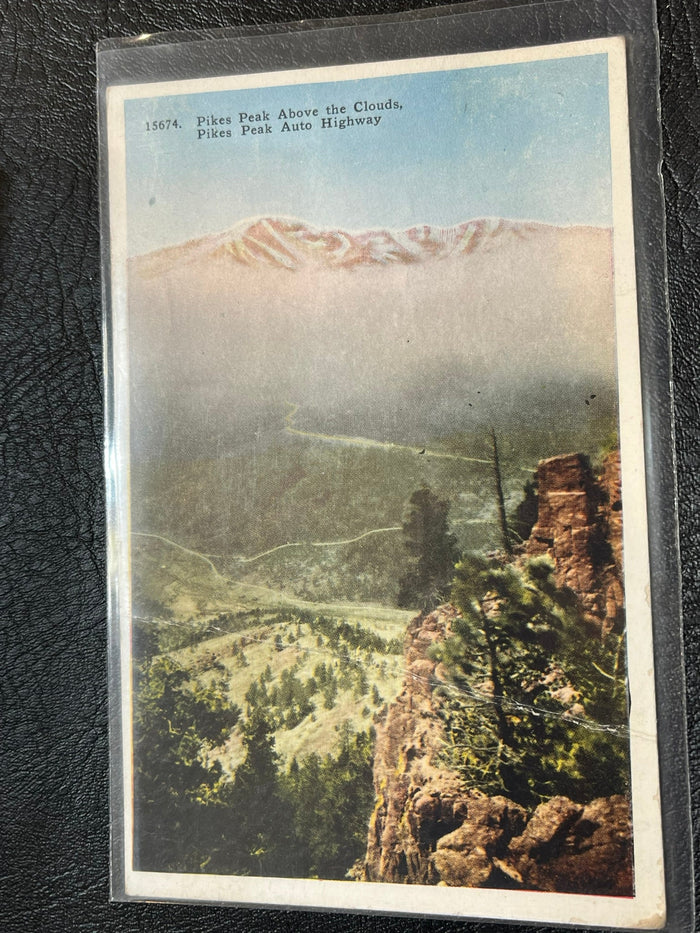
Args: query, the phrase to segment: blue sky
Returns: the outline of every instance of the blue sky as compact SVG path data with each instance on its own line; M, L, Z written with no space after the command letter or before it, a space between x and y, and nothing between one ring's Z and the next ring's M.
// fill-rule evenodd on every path
M607 55L596 54L569 58L347 81L126 100L128 249L132 255L224 229L246 217L264 214L293 216L315 224L356 230L371 227L401 228L422 223L450 225L481 216L520 218L556 223L611 224L611 197ZM324 108L331 103L346 105L350 116L355 100L384 101L390 98L403 106L383 112L379 126L321 130L319 115L311 132L281 133L280 109ZM197 116L231 115L232 138L196 140ZM261 135L240 135L239 112L269 111L274 132ZM178 118L180 130L146 131L146 121Z

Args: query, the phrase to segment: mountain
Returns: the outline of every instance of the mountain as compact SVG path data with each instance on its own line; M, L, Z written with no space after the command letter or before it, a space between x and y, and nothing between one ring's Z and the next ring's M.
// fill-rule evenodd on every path
M559 421L584 417L583 395L596 395L598 407L614 397L614 334L611 231L583 226L566 227L481 218L446 228L423 225L400 231L320 229L299 221L270 217L242 222L229 230L129 260L129 328L133 436L135 456L192 454L198 447L215 445L219 455L282 428L287 402L300 406L297 424L316 431L357 434L400 441L446 435L477 419L486 422L556 414Z
M336 229L322 229L291 218L261 217L243 220L228 230L149 254L150 259L157 268L170 262L187 262L203 255L222 255L242 264L253 265L261 264L295 270L304 265L326 265L348 267L370 264L419 263L430 259L470 253L493 245L503 244L508 238L522 238L536 233L546 225L536 223L490 218L471 220L448 228L424 224L402 230L371 230L352 232Z

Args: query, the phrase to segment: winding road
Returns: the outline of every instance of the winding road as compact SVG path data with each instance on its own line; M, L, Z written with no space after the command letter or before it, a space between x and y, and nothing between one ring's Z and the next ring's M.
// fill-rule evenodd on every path
M236 555L237 559L242 563L248 564L256 561L266 556L287 548L309 547L326 548L346 545L357 542L370 536L382 533L401 531L403 526L391 526L388 527L372 529L352 538L326 542L294 542L282 544L253 556L246 558Z
M153 533L139 532L132 531L132 536L149 538L158 540L184 552L190 555L200 559L205 562L216 576L225 581L225 579L215 566L210 558L211 555L206 555L192 549L190 549L170 539L158 534Z
M491 460L468 457L461 455L388 442L384 442L369 438L340 435L330 435L314 432L304 431L294 426L294 422L300 406L290 402L286 402L290 409L285 418L285 432L293 435L311 439L357 447L386 449L392 451L406 451L418 455L423 455L429 458L439 458L491 465Z
M223 555L204 554L184 546L162 535L143 532L131 532L135 536L157 539L205 562L216 576L222 580L226 579L214 565L212 558L219 560L235 560L242 564L253 563L275 553L286 549L310 547L321 548L332 548L356 543L373 535L398 532L402 530L402 525L396 525L368 530L354 537L330 541L302 542L288 542L248 557L239 554ZM413 446L380 441L369 438L327 434L302 430L294 426L300 405L286 401L289 410L284 420L284 431L289 434L314 440L367 448L378 448L393 451L407 451L416 455L424 455L428 458L442 458L492 466L491 460L470 457ZM487 523L486 518L457 519L453 524L478 524ZM521 468L529 472L533 472L527 468Z

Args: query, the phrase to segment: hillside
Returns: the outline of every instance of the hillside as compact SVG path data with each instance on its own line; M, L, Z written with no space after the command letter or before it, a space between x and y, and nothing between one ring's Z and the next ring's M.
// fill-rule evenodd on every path
M518 888L626 895L631 889L627 742L624 671L618 455L613 451L595 476L583 455L562 455L542 461L537 470L540 508L532 534L513 565L498 555L478 559L502 588L500 602L488 583L473 641L463 642L467 666L454 668L465 619L452 605L419 615L369 603L307 601L282 590L230 578L217 559L154 534L137 536L134 549L135 595L145 614L135 618L137 787L185 785L194 766L157 776L164 763L161 743L153 760L142 735L179 736L177 715L192 730L192 711L217 724L210 740L192 733L203 782L189 790L161 792L154 805L139 791L137 858L144 869L237 872L259 871L264 848L266 872L311 877L361 877L376 881ZM480 631L521 586L518 574L545 548L558 578L576 592L558 590L542 576L544 565L526 582L527 603L505 618L520 619L527 606L535 625L525 624L526 641L500 636L503 671L516 659L502 707L530 751L513 772L502 772L514 798L497 792L499 773L473 755L490 755L499 720L493 700L494 684L478 665ZM191 839L175 858L150 827L183 817L193 807ZM242 828L235 814L252 806L250 825ZM268 795L269 814L254 803L262 792ZM258 840L254 858L245 839ZM531 653L539 637L544 651Z
M326 667L334 684L324 691L321 684L309 694L303 716L297 701L296 722L281 724L276 731L276 746L288 763L296 755L324 752L337 743L339 730L347 723L354 730L368 729L381 706L395 694L403 675L402 652L404 632L412 613L372 604L309 602L267 587L232 581L204 557L173 545L161 537L137 537L134 548L135 626L135 664L140 664L155 654L166 653L202 685L222 689L227 700L245 709L251 685L262 677L270 693L291 674L306 685L320 664ZM230 775L242 758L241 733L237 730L215 755Z
M132 525L138 549L140 533L158 534L186 548L216 556L215 565L232 580L265 586L314 602L356 600L394 605L404 548L400 531L407 501L414 490L424 483L450 502L450 523L462 550L480 550L497 546L499 539L488 436L485 430L438 439L421 454L416 450L354 446L296 437L247 450L232 458L153 461L133 466L131 482L133 495ZM523 485L534 476L534 466L552 450L581 449L593 455L605 442L615 422L597 406L583 406L586 429L565 425L556 430L519 429L498 435L507 507L511 513L523 497ZM138 572L139 550L135 550L135 565ZM451 454L446 457L433 455L434 451Z

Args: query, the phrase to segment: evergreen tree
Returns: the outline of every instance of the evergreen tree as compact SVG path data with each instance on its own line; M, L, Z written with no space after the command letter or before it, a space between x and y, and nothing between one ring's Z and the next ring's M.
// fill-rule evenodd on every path
M233 785L226 797L229 808L227 832L228 846L215 866L216 870L260 876L297 876L300 871L293 844L292 816L290 802L279 775L279 757L275 749L273 727L263 707L249 708L243 734L245 759L236 771Z
M493 455L492 466L493 464L494 479L501 537L504 553L508 556L512 556L512 544L506 516L505 504L497 440L495 430L492 426L491 431L490 430Z
M435 495L427 485L423 485L410 497L407 515L403 523L404 544L408 555L408 568L399 581L398 606L408 608L417 608L423 611L430 611L446 599L449 592L449 587L459 555L455 537L449 531L448 520L449 504Z
M537 481L533 480L527 480L523 488L523 498L514 511L510 523L510 528L520 542L528 539L537 520L538 512Z
M137 679L134 712L134 785L136 862L140 870L161 870L198 871L203 869L212 854L222 843L219 830L222 774L220 764L207 761L207 750L222 744L229 736L240 715L241 710L225 701L223 684L206 688L195 686L189 679L189 674L172 658L165 656L156 658L141 668Z
M356 860L363 855L366 844L367 825L374 799L372 779L372 732L353 733L346 722L341 731L340 746L336 753L329 753L323 758L315 754L308 755L301 764L290 767L287 778L295 813L295 829L299 860L306 859L306 875L328 879L343 879Z
M527 806L560 793L579 800L626 791L629 771L623 637L612 636L602 643L587 635L575 594L555 587L551 564L545 559L532 560L521 567L475 556L458 564L452 597L462 616L453 623L453 635L435 649L435 656L445 664L453 684L445 690L444 712L452 760L467 782L490 794L502 793Z

